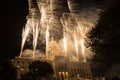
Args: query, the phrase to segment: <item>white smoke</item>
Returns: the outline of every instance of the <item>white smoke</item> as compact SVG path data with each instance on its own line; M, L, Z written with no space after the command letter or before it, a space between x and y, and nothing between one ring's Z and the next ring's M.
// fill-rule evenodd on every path
M49 39L50 37L54 37L54 38L59 44L61 51L64 52L64 44L66 44L67 54L68 55L72 58L73 56L73 60L76 56L78 57L83 56L80 41L82 37L81 38L81 34L84 34L85 37L83 38L88 40L90 39L87 39L87 34L96 23L99 17L100 9L96 8L98 7L93 7L85 8L78 3L80 2L74 2L78 0L36 0L36 3L38 7L40 15L38 19L39 19L38 23L35 24L39 24L39 32L36 32L38 33L34 35L37 36L36 39L33 39L35 47L33 48L37 48L37 46L43 47L42 46L38 44L44 44L45 46L45 42L46 38L45 36L46 34L47 26L49 26ZM85 42L84 41L85 56L86 58L90 58L93 54L90 50L90 48L86 48L85 44L87 43ZM33 37L33 28L31 18L29 24L28 23L26 24L30 26L27 26L24 28L29 27L30 31L28 32L30 33L26 35L31 37L31 33ZM75 33L77 38L78 44L78 55L76 54L75 41L74 39ZM83 30L85 29L86 30L87 28L87 31L81 33L80 34L81 30L77 30L79 26L78 23L79 22L81 22ZM68 42L64 43L64 36L66 37L67 41ZM23 48L25 43L26 42L22 43L22 48ZM36 14L34 10L34 13L31 13L35 15ZM32 11L34 9L33 7ZM28 36L27 38L29 38ZM31 40L30 38L29 40ZM82 1L81 2L82 4Z

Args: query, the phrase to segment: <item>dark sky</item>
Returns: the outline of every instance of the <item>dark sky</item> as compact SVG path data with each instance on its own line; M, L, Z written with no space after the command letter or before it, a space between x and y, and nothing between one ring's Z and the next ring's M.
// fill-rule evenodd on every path
M28 7L27 2L28 4L27 0L2 0L2 2L0 2L0 62L3 62L1 61L9 58L14 57L14 56L19 54L21 39L22 28L23 28L26 22L26 17L28 13Z

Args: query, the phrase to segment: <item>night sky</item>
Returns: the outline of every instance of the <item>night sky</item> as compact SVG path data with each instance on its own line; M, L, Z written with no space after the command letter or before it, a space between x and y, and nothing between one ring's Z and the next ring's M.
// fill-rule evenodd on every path
M22 29L25 25L26 21L26 17L28 13L28 3L27 1L29 0L2 0L0 3L0 29L1 27L0 32L0 63L4 61L2 60L13 58L16 56L18 56L20 51L21 41L22 38L21 37ZM102 0L95 0L99 2L104 1Z
M0 62L1 62L6 59L10 58L14 58L14 56L18 55L20 50L21 38L22 29L24 26L26 22L26 17L28 13L28 4L27 0L2 0L2 2L0 2Z

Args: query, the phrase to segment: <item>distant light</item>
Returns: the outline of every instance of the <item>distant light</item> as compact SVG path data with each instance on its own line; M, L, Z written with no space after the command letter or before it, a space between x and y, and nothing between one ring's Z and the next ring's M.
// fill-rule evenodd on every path
M21 68L22 71L25 71L23 70L25 69Z
M11 60L12 63L14 60Z
M19 66L16 67L19 68Z
M38 71L37 67L35 70L36 71Z

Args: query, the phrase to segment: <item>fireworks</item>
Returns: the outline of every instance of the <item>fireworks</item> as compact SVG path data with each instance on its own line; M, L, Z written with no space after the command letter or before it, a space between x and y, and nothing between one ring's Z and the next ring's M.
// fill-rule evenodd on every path
M29 14L30 18L28 18L25 28L23 29L22 36L22 40L20 58L22 54L22 53L26 40L30 37L34 38L31 40L33 44L33 58L35 57L35 53L37 46L43 47L37 44L39 44L40 43L46 45L46 51L48 46L49 40L49 38L52 37L60 44L58 45L63 45L63 47L64 49L61 48L61 51L65 53L65 55L77 56L76 57L77 61L79 61L79 56L82 55L83 57L83 61L86 62L86 59L89 54L87 53L86 52L86 51L90 52L86 46L85 47L87 37L87 33L90 31L91 27L93 27L95 22L98 18L97 14L95 14L95 16L92 15L92 19L91 16L87 17L88 15L88 14L86 15L87 12L85 13L81 11L78 4L71 0L35 0L37 1L32 3L32 0L29 0ZM89 14L93 14L94 13L89 12L91 13ZM62 43L60 43L61 39L62 41ZM32 35L32 36L30 35L31 33ZM87 18L85 18L86 16Z
M75 31L74 30L74 35L75 47L77 57L77 61L79 61L78 55L79 57L78 52L78 44L77 35Z
M47 23L46 35L46 58L48 53L47 52L49 39L49 27Z
M22 39L21 50L19 58L20 57L21 57L24 45L27 38L29 34L30 30L29 23L30 25L30 18L27 22L26 26L24 27L26 28L23 28L22 35Z
M34 59L36 47L38 42L37 43L38 40L39 30L39 26L38 22L40 21L37 21L36 26L34 22L33 23L33 57Z

